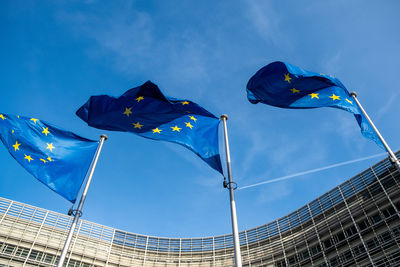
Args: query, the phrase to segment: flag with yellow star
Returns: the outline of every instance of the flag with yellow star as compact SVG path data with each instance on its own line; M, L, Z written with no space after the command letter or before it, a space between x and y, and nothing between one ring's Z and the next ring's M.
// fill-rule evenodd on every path
M134 133L143 137L155 140L162 140L176 143L182 145L195 153L214 169L222 173L222 167L220 159L218 137L218 131L219 119L203 108L190 100L180 99L165 96L156 85L149 81L142 85L129 90L117 98L108 95L92 96L83 106L79 108L76 114L90 126L101 129Z
M73 203L76 201L76 198L96 151L98 145L98 141L89 140L76 135L70 132L62 130L52 125L38 119L4 114L0 114L0 139L6 147L11 155L30 173L41 182L54 191Z
M300 109L327 107L342 109L354 114L364 136L376 142L383 149L383 145L371 126L343 84L337 78L320 73L316 73L304 70L296 66L283 62L273 62L262 68L253 76L249 80L247 86L247 96L249 101L254 104L261 102L262 103L283 108Z

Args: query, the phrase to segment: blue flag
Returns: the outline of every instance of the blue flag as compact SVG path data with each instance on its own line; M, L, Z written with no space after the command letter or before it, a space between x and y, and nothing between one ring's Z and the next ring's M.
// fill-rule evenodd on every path
M266 104L283 108L301 109L325 107L331 107L341 109L353 113L361 129L362 134L367 138L372 139L382 148L384 147L380 140L343 84L337 79L333 77L304 70L296 66L287 63L276 61L260 69L249 81L247 85L247 96L249 101L254 104L260 102Z
M2 114L0 114L0 139L14 158L30 173L41 182L57 193L73 203L74 203L88 169L91 163L99 142L86 139L78 136L70 132L61 130L52 125L38 119Z
M219 119L209 112L195 103L188 100L177 99L165 96L156 85L149 81L140 86L129 90L119 97L115 98L107 95L93 96L75 113L90 126L101 129L116 131L130 132L149 139L169 141L182 145L195 153L214 169L222 173L222 169L219 152L218 131Z

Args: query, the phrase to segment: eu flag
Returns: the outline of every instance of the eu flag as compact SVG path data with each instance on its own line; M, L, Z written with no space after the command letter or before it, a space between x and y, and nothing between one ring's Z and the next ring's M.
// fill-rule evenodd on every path
M331 107L341 109L353 113L361 129L362 134L367 138L371 139L377 143L381 148L384 148L380 140L343 84L337 78L304 70L296 66L284 62L276 61L262 68L248 81L247 88L247 96L249 101L254 104L260 102L266 104L283 108L300 109L327 107Z
M97 148L99 142L86 139L67 131L62 130L52 125L38 119L12 115L0 114L0 139L14 158L30 173L41 182L54 191L73 203L74 203L87 171L91 163Z
M218 131L219 119L209 112L192 101L173 98L165 96L156 85L149 81L140 86L129 90L117 98L106 95L92 96L83 106L79 108L76 114L90 126L101 129L116 131L130 132L149 139L169 141L182 145L195 153L214 169L222 173L222 169L219 152L218 135Z

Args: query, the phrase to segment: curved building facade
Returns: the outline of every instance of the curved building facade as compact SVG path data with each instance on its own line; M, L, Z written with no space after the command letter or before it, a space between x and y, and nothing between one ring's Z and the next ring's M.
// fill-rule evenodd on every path
M240 240L243 266L319 266L400 266L400 193L400 173L388 160L383 160L306 205L282 218L264 225L240 232ZM231 235L197 238L164 238L135 234L86 221L80 220L67 257L66 266L154 266L182 266L234 266L233 240ZM0 266L55 266L62 249L72 218L65 215L2 198L0 198Z

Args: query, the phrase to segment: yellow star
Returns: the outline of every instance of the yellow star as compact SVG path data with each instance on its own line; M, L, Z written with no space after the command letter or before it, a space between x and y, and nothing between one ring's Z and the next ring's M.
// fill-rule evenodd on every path
M139 102L145 98L142 96L140 96L136 98L137 102Z
M179 126L173 126L175 127L171 127L173 131L177 131L180 132L181 128L177 127Z
M52 153L52 151L55 147L54 148L53 143L46 143L47 145L46 149L49 149Z
M48 162L44 159L40 158L40 160L44 163Z
M133 123L135 129L136 128L141 129L143 125L141 125L138 121L137 123Z
M161 133L162 130L157 128L153 129L152 128L153 133Z
M0 118L3 120L5 120L5 118L3 114L0 114Z
M291 88L293 89L289 89L294 93L298 93L301 91L294 88Z
M13 146L15 150L15 151L20 149L19 148L19 147L21 144L16 141L16 142Z
M351 100L350 102L350 100L346 98L347 99L345 99L348 103L353 104Z
M190 123L191 122L185 122L187 128L188 126L191 130L193 127Z
M14 130L12 130L12 135L14 132Z
M42 133L44 133L47 137L47 135L49 132L48 127L46 128L42 127L43 129Z
M331 94L333 95L328 97L331 98L332 98L333 102L335 100L340 100L340 96L336 96L335 94Z
M180 103L183 105L188 105L190 103L187 101L185 101Z
M23 154L26 156L23 158L28 160L28 162L29 162L34 159L29 155Z
M54 160L50 157L49 157L46 159L50 162L52 162Z
M285 78L284 81L288 81L286 82L291 83L290 80L293 78L290 78L289 73L288 74L284 74Z
M193 116L189 116L190 119L196 122L198 120Z
M315 98L319 99L318 94L319 93L313 93L309 94L311 97L311 99Z
M34 122L36 125L36 122L39 120L34 118L33 118L29 119Z
M132 115L132 110L131 112L132 107L128 108L125 108L125 112L122 114L127 115L128 118L131 113Z

